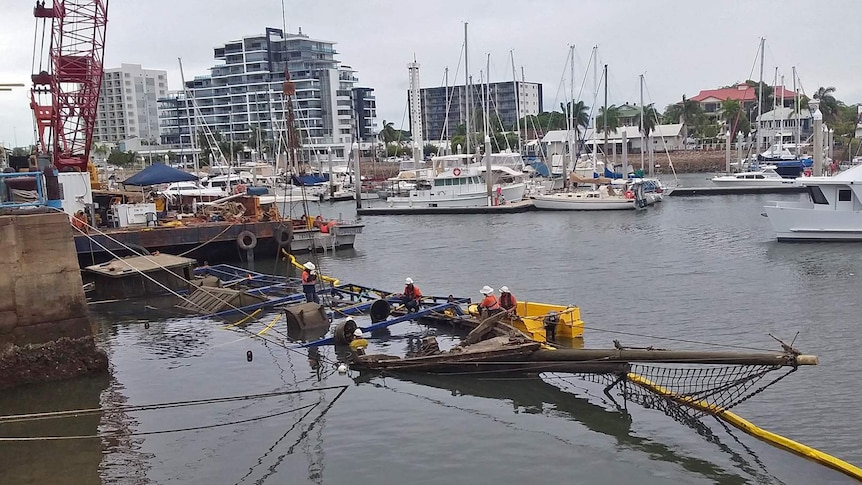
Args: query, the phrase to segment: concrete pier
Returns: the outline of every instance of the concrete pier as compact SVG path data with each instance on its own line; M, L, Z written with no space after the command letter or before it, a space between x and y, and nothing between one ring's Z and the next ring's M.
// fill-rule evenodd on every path
M41 209L28 211L0 212L0 246L4 253L0 266L0 389L28 383L61 379L107 370L107 356L94 345L88 311L68 216L62 213Z

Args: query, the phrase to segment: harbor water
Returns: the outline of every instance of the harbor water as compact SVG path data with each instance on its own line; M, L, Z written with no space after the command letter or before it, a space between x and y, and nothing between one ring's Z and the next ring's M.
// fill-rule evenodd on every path
M104 407L113 410L61 419L0 424L0 436L73 436L77 439L0 442L1 483L424 483L584 483L643 484L688 483L854 483L842 474L770 446L708 417L696 428L679 423L662 412L606 397L602 385L567 375L545 374L540 378L504 378L494 375L428 376L373 376L337 373L334 364L340 357L333 348L321 348L319 354L294 347L281 319L263 338L253 336L276 318L276 312L260 314L245 327L184 314L161 301L132 301L91 305L98 343L110 355L111 375L0 391L0 415ZM314 257L322 273L369 286L398 292L409 275L425 294L479 297L480 287L507 285L519 299L581 306L585 347L610 347L616 339L623 345L680 349L781 350L769 333L820 359L818 367L803 367L732 409L757 425L861 465L862 416L856 399L862 362L855 357L862 285L862 261L858 244L777 244L761 208L766 201L800 198L800 194L673 198L640 212L531 212L516 214L364 217L365 230L354 249ZM408 322L370 339L373 352L403 354L414 337L436 333L443 346L455 340L443 331ZM252 399L150 409L119 407L273 393ZM322 204L325 214L350 217L353 203ZM283 260L256 260L257 271L286 271ZM782 374L773 371L762 384Z

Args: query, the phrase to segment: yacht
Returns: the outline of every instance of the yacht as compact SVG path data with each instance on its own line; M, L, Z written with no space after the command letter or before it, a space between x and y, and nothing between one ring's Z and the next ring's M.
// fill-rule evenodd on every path
M773 201L766 205L764 214L769 220L779 241L797 241L801 240L822 241L862 241L862 166L856 166L830 177L806 177L804 182L808 196L806 200L793 202L783 201Z
M796 178L785 178L773 169L769 168L765 169L743 172L727 175L717 176L711 179L714 184L727 187L776 187L783 186L794 187L800 185Z
M487 185L480 169L476 166L456 167L445 169L429 178L421 178L416 180L415 188L408 191L406 195L388 197L387 202L390 207L477 207L488 205ZM494 183L492 204L496 205L508 202L520 201L523 197L527 185L523 181Z
M172 199L178 197L184 197L182 196L213 199L223 197L227 195L225 191L221 188L207 187L196 181L188 181L186 182L178 182L169 184L161 193Z

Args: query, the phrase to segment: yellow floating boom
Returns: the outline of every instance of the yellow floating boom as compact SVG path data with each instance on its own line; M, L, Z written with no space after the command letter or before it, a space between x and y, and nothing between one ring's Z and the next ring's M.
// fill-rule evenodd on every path
M627 375L628 380L655 393L673 400L679 403L714 415L744 432L763 441L841 472L857 480L862 481L862 469L843 460L808 446L759 427L739 416L719 406L703 401L680 395L660 386L638 374L630 372Z
M303 265L297 262L294 256L286 251L283 247L281 252L288 258L292 265L301 270L305 269ZM318 276L322 281L330 283L334 285L339 285L339 280L336 278L319 274Z

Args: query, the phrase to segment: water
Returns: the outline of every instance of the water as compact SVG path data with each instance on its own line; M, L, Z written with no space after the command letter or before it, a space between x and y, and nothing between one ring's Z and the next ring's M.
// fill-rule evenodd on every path
M516 483L851 483L843 475L769 446L709 418L706 436L655 411L628 404L628 415L602 394L601 386L562 374L512 380L473 376L405 378L338 374L325 362L320 375L310 366L307 350L289 351L219 322L181 315L153 301L92 306L99 342L111 357L111 376L20 388L0 394L1 414L93 407L102 404L143 404L344 385L348 390L332 405L336 390L154 411L114 412L90 417L0 426L2 436L83 435L121 431L118 437L30 443L0 443L3 483L356 483ZM355 250L319 256L322 273L384 289L399 289L410 275L424 293L476 297L482 285L509 286L519 299L580 304L588 347L607 347L616 339L627 345L715 349L710 343L777 350L768 333L794 343L802 352L820 355L820 366L802 368L733 410L760 426L856 463L862 463L858 440L862 426L856 401L862 365L854 356L862 264L855 244L777 244L761 211L765 200L796 198L800 195L672 198L642 213L533 213L498 215L366 217L366 230ZM403 354L409 337L434 331L409 322L371 340L374 352ZM257 332L276 316L266 313L248 328ZM343 203L325 210L349 216L353 204ZM178 428L200 428L177 433L130 435ZM321 350L323 360L334 361L338 356L329 348ZM258 260L257 270L269 270L276 262ZM451 345L455 338L440 334L441 346ZM274 340L283 337L278 327L267 335Z

